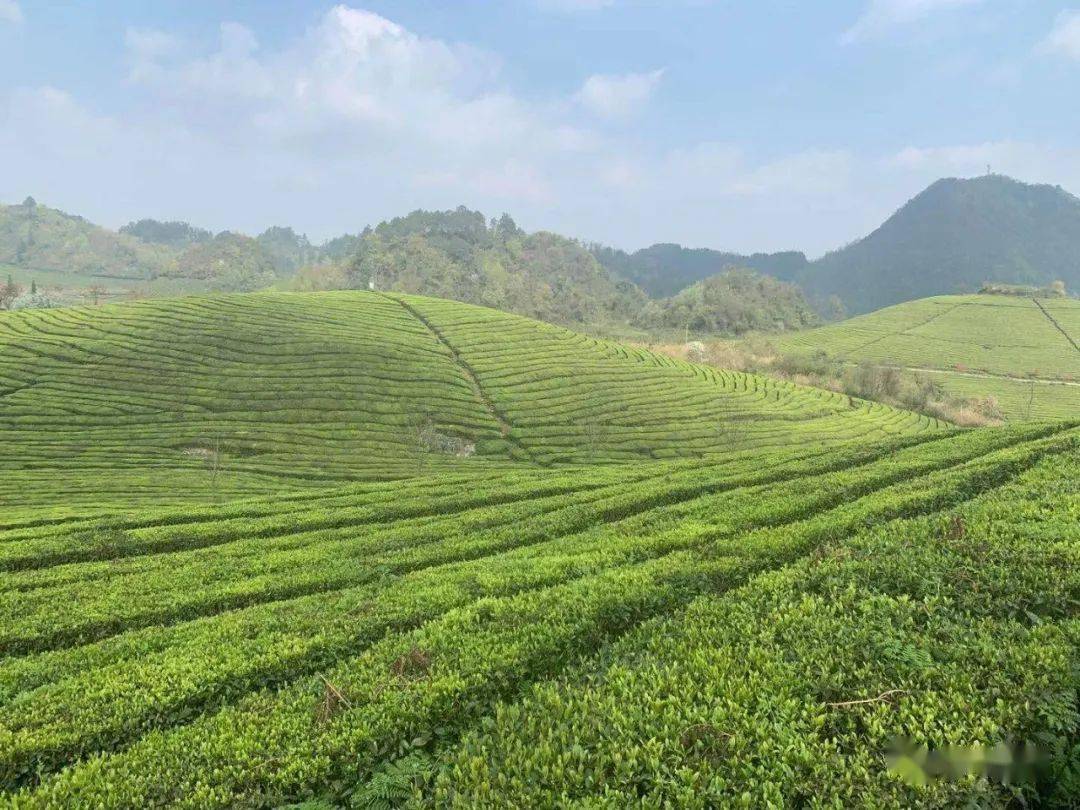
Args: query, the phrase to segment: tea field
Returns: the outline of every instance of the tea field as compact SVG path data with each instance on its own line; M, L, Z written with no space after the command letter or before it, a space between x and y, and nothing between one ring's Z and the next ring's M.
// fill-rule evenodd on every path
M1080 414L1080 299L1038 299L999 295L935 296L905 303L820 328L778 337L775 341L781 350L808 352L819 351L853 362L867 360L919 372L941 382L947 392L957 397L994 396L1011 421L1070 418Z
M1080 794L1080 419L963 431L903 411L763 378L699 367L482 308L424 298L363 293L270 293L0 314L0 709L0 808L751 807L1070 807Z
M703 459L733 450L828 444L926 432L942 426L933 420L842 396L753 376L699 368L493 310L437 300L364 293L264 294L152 300L96 307L0 313L0 506L8 523L23 506L62 515L172 503L219 502L240 497L447 471L477 472L522 464L532 467L687 458Z

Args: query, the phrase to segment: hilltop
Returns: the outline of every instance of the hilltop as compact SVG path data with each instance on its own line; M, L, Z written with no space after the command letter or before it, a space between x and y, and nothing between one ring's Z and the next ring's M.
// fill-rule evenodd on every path
M57 509L115 502L146 504L237 496L355 481L512 464L539 467L566 464L708 457L733 451L822 444L922 432L940 426L933 420L835 394L747 375L706 369L495 310L429 298L364 292L276 293L152 300L96 307L0 313L0 423L5 439L0 449L0 506L49 503Z
M1045 286L1058 279L1075 291L1080 285L1080 199L1055 186L1026 184L998 174L968 179L941 179L911 200L871 234L810 264L793 278L818 299L837 294L853 313L863 313L893 304L935 295L977 291L986 281Z
M867 361L916 372L956 397L994 397L1005 417L1011 420L1070 418L1080 414L1080 300L1057 298L1038 299L1011 295L971 295L963 296L939 296L908 302L816 329L769 338L781 351L809 353L821 352L837 360L852 363Z
M844 311L864 313L893 304L934 295L977 292L987 281L1043 287L1060 280L1073 290L1080 287L1080 200L1059 187L1026 184L997 174L969 179L945 178L934 183L902 207L870 235L810 262L802 252L741 254L662 243L631 253L595 245L592 253L615 274L634 283L654 298L670 297L693 284L732 268L745 268L799 285L822 313L831 318L843 317Z

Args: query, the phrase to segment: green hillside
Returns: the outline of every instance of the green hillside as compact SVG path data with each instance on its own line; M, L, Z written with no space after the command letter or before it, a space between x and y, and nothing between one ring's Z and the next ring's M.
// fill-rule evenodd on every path
M305 807L311 810L360 807L769 806L816 800L825 806L1065 805L1080 789L1077 693L1080 688L1080 421L960 431L915 414L754 375L716 371L483 307L396 293L245 293L0 314L0 808ZM967 760L989 778L935 778L916 747L968 746ZM1003 785L1005 742L1039 745L1039 777Z
M808 292L820 298L837 294L853 313L863 313L898 303L934 295L975 292L987 281L1044 286L1061 279L1073 291L1080 286L1080 200L1059 187L1026 184L997 174L969 179L944 179L935 183L905 205L873 233L812 263L794 277Z
M994 395L1009 419L1074 418L1080 415L1080 301L1073 299L1044 299L999 295L938 296L902 304L824 327L777 337L773 342L784 351L821 352L853 362L866 360L913 370L931 376L956 396Z
M654 298L672 297L685 288L733 268L747 269L782 280L791 281L807 266L806 255L793 251L770 254L760 253L746 255L703 248L688 248L675 244L666 243L653 245L631 253L598 245L591 246L591 251L602 264L618 276L634 283Z
M28 198L22 205L0 206L0 266L6 265L27 270L78 274L85 276L134 280L145 280L158 274L168 266L172 254L162 246L147 244L127 234L117 234L95 225L82 218L40 205Z
M0 534L0 807L278 807L319 798L315 807L531 807L586 802L593 806L767 806L814 800L824 805L1012 807L1017 796L1065 805L1077 788L1077 651L1080 647L1080 428L1060 426L931 434L825 449L817 443L689 461L552 470L522 465L517 472L466 478L448 474L214 507L130 512L105 519L30 524ZM1042 781L1004 787L1000 779L945 778L921 787L919 759L890 762L888 752L904 740L933 747L1037 739L1044 758ZM465 316L467 308L428 304L430 317L446 324L446 308ZM483 411L464 399L459 408L483 422ZM407 334L409 320L387 317Z
M497 311L448 301L377 293L276 293L155 300L95 307L0 313L0 470L0 507L46 505L58 512L224 498L424 473L481 470L513 463L526 466L709 457L735 450L806 446L919 433L939 427L933 420L827 392L687 364Z

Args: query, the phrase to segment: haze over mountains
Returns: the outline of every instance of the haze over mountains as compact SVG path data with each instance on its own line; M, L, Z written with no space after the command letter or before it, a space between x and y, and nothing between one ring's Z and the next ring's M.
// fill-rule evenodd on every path
M310 289L371 287L455 298L557 322L586 323L612 319L643 325L670 325L685 317L688 287L737 267L800 286L819 311L833 318L843 311L855 314L926 296L975 291L987 282L1043 286L1060 279L1071 291L1080 286L1080 200L1059 187L1026 184L997 174L969 179L941 179L913 198L870 235L812 261L799 251L748 255L662 243L631 253L543 232L527 234L508 216L489 222L476 211L416 212L317 246L288 227L273 227L254 238L226 231L217 235L186 223L140 220L114 232L32 201L0 208L0 266L78 274L91 279L182 279L207 288L238 291L260 289L300 273L298 285ZM802 305L785 286L767 294L778 306L719 324L748 323L754 328L805 326ZM678 317L668 300L683 292ZM737 283L730 279L720 285L734 298Z

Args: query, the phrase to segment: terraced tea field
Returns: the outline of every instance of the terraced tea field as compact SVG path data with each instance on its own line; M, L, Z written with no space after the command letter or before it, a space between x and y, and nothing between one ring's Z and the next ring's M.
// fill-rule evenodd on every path
M1080 796L1080 420L963 432L903 411L749 375L718 372L485 309L423 298L347 293L242 295L0 315L0 808L407 807L1068 806ZM972 774L940 767L964 755Z
M365 293L319 293L165 299L92 308L0 313L0 507L10 516L16 508L50 506L58 516L112 508L225 499L434 472L495 470L510 464L536 466L714 456L719 453L915 434L941 427L932 420L841 396L746 375L715 372L592 339L523 318L457 303ZM432 437L450 440L450 452L427 452Z
M856 362L866 360L922 372L941 380L947 392L959 397L994 395L1010 420L1071 418L1080 414L1080 301L1073 299L1037 299L996 295L939 296L908 302L821 328L779 337L775 341L781 350L824 351L830 355Z
M16 807L277 806L314 797L359 806L383 793L420 806L546 806L591 798L605 806L790 802L810 791L825 804L907 805L915 799L1005 805L1010 793L994 781L944 781L919 791L888 771L882 756L897 734L936 746L1004 739L1040 740L1056 776L1046 795L1064 784L1066 747L1077 744L1076 692L1080 635L1080 428L1062 426L929 435L832 449L795 448L708 460L517 472L474 479L451 474L224 506L143 512L11 529L1 533L0 655L0 805Z

